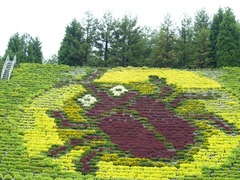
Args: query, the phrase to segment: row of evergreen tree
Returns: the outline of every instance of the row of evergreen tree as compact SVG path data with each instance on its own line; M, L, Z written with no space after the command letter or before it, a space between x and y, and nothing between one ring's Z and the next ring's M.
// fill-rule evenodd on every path
M84 17L80 22L74 19L66 28L64 37L57 55L53 56L46 62L53 63L66 64L72 66L102 66L106 67L123 66L140 66L161 67L184 68L198 68L232 66L240 66L240 25L236 20L235 16L231 8L219 8L218 12L211 18L203 8L196 12L194 19L188 15L184 15L180 27L176 27L171 19L171 15L166 15L159 29L153 31L148 27L140 27L138 24L138 19L129 15L125 15L120 19L114 19L111 12L106 12L100 20L95 18L91 12L86 12ZM10 38L5 55L17 55L19 62L32 62L41 63L42 59L41 43L38 38L32 38L28 33L20 37L18 32Z
M24 62L35 63L42 63L43 57L41 42L38 37L33 37L29 34L26 33L21 36L20 37L19 33L15 33L15 34L11 36L8 42L7 50L6 50L2 60L5 60L8 55L9 55L11 59L16 55L17 57L17 62L20 63Z

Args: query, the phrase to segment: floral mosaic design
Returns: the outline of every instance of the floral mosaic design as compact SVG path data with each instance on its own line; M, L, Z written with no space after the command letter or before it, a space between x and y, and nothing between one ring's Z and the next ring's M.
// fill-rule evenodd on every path
M97 99L89 94L87 94L83 97L78 99L78 101L80 101L81 102L83 106L90 106L96 102L97 102Z
M240 175L239 171L240 165L240 152L239 143L240 139L239 118L240 106L239 99L235 94L236 87L232 93L216 80L211 79L209 74L185 71L166 69L117 68L100 75L95 72L90 72L88 76L84 74L85 80L78 79L70 81L71 77L66 74L61 78L70 80L62 83L57 82L57 75L48 87L43 88L30 97L26 104L11 111L7 111L1 107L0 112L0 117L3 122L7 119L11 122L11 131L6 127L2 129L4 133L8 133L12 136L2 136L3 147L0 156L1 160L0 173L4 179L12 178L21 179L137 179L238 179ZM18 75L31 69L23 65L20 69L15 69ZM11 141L17 146L16 150L9 148L7 155L4 150L11 146ZM19 97L26 95L23 90L18 92ZM50 80L42 80L42 85ZM61 72L67 72L67 66ZM14 137L19 142L13 141ZM44 70L51 67L45 67Z

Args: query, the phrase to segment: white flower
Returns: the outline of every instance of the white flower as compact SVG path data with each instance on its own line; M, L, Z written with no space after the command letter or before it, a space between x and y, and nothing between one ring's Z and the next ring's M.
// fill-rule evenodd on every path
M124 87L125 86L119 85L117 86L116 86L110 89L110 90L114 95L115 96L119 96L124 93L129 91Z
M83 105L84 106L89 106L95 103L96 101L97 103L97 99L89 94L88 94L83 97L78 99L78 101L80 101Z

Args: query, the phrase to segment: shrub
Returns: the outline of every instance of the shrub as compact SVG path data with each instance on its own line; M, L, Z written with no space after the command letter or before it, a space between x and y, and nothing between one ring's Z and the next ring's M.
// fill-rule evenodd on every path
M14 174L14 180L22 180L23 178L20 174L16 174L15 176Z
M13 177L9 174L7 174L4 176L4 180L12 180Z

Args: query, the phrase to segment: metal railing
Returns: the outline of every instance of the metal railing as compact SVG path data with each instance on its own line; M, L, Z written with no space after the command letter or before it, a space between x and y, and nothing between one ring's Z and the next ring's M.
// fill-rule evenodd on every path
M13 57L15 58L11 61L8 55L7 57L3 67L1 74L1 79L2 79L4 78L9 80L14 66L16 62L16 56Z
M14 56L14 58L12 62L11 66L8 73L8 78L9 80L14 66L16 62L16 56Z
M5 74L5 70L9 61L9 56L7 56L6 60L3 67L1 74L1 79L3 79L3 75Z

